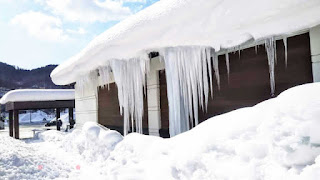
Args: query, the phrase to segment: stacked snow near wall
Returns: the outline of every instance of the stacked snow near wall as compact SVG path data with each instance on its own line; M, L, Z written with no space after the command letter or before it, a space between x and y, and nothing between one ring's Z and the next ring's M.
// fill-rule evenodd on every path
M106 160L109 156L111 151L113 151L116 144L120 142L123 138L120 133L116 131L110 130L92 122L90 122L85 124L81 130L73 130L72 133L66 135L63 133L55 131L47 131L38 135L40 139L47 142L51 142L55 143L66 151L72 153L79 155L87 162L92 163L98 161L102 161Z
M276 98L263 102L253 107L240 109L229 113L211 118L189 131L176 136L170 139L165 139L133 133L124 138L118 133L101 127L93 123L86 124L82 130L76 130L65 137L61 133L61 139L51 138L48 132L42 134L42 139L46 141L59 142L66 151L79 155L90 164L95 164L99 162L98 170L105 179L237 179L320 179L320 97L320 82L296 87L288 90L281 94ZM58 135L50 135L56 137Z

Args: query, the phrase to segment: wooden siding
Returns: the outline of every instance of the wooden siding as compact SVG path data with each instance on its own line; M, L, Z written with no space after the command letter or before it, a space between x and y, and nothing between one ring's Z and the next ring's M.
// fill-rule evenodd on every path
M118 91L115 83L111 83L110 85L110 89L106 88L99 88L98 95L98 123L110 129L116 130L122 134L123 134L123 116L120 115L120 112L118 98ZM143 132L144 134L148 134L148 121L147 102L145 97L144 102L144 106L145 112L144 110L143 127Z
M234 53L229 53L230 63L230 80L228 85L227 72L225 62L225 55L219 56L219 66L221 82L221 90L218 91L216 82L214 78L214 99L209 99L208 109L208 113L199 112L199 121L201 122L211 117L244 107L252 106L260 102L271 98L270 93L270 88L269 71L266 51L264 46L260 45L258 50L258 54L255 53L255 48L249 48L242 51L241 52L240 60L238 52ZM275 68L276 90L276 96L285 90L294 86L312 82L313 83L309 33L296 36L288 39L288 65L287 69L285 68L284 57L284 46L282 40L277 41L277 56L278 62ZM163 137L168 137L169 119L168 112L169 114L167 95L165 71L163 70L159 72L160 80L160 92L161 96L160 100L161 116L161 126L160 135Z

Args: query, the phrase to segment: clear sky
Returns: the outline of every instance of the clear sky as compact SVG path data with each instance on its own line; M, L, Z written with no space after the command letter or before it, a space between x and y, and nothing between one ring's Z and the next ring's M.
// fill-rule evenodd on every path
M27 69L31 69L51 64L59 64L77 53L82 49L96 36L125 18L149 6L159 0L0 0L0 61Z

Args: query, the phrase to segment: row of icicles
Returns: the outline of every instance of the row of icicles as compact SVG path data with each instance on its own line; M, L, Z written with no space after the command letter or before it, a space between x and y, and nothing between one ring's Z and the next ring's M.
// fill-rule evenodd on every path
M164 61L165 65L167 84L167 89L169 108L169 131L171 137L186 131L199 124L198 118L199 106L202 111L206 112L210 90L212 99L213 97L212 72L214 72L218 87L220 90L220 79L218 63L218 55L213 48L208 47L190 46L184 47L173 47L165 48L159 51L160 59ZM88 86L96 90L99 85L103 87L111 82L113 77L118 89L118 96L120 113L124 118L124 134L126 135L129 131L134 132L143 133L143 129L142 122L144 110L143 98L146 93L146 77L150 68L150 59L146 56L126 60L111 60L104 66L79 79L75 88L83 92ZM270 77L271 95L273 96L275 92L275 80L274 69L277 62L276 49L276 41L274 36L265 40L265 48L267 53ZM226 66L229 80L230 73L229 50L225 54ZM285 64L287 67L287 38L283 38L285 50ZM230 52L239 51L240 58L240 45L237 50L235 48ZM100 75L100 82L97 80ZM257 44L255 47L257 54Z

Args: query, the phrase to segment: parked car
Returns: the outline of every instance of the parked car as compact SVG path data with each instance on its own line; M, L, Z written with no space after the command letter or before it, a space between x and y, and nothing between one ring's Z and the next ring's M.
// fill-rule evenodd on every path
M51 121L46 123L45 126L45 127L56 126L57 125L57 121L55 120L51 120Z

